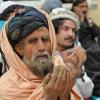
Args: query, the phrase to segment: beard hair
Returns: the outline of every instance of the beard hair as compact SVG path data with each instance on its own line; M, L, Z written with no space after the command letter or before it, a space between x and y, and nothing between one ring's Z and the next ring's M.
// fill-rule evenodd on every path
M69 45L57 44L64 49L64 50L69 49L74 47L74 43L71 45Z
M35 59L35 56L34 58L33 56L34 59L28 60L30 59L26 58L25 57L24 62L29 68L32 72L34 74L40 77L44 77L45 76L49 73L52 73L53 69L53 66L54 68L52 61L51 63L51 58L50 55L47 59L46 57L44 61L44 58L41 62L41 59Z

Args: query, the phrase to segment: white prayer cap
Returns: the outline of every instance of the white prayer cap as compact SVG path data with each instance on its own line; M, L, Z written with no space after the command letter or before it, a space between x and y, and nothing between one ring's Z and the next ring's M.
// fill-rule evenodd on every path
M55 8L55 10L54 8L50 14L51 20L62 19L64 18L72 20L76 25L76 29L79 29L80 28L80 24L79 17L73 12L64 8Z

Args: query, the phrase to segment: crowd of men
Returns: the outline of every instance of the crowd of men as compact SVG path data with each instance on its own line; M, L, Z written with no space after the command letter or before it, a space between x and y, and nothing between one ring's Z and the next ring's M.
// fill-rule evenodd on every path
M36 8L23 5L13 4L7 7L0 15L0 100L100 100L99 78L100 74L99 75L100 57L99 58L100 50L100 43L99 45L100 38L99 34L100 32L100 28L92 20L88 15L88 7L87 0L70 0L73 4L71 11L62 7L62 3L66 3L68 0L45 0L44 4L41 7L41 9ZM97 41L94 39L97 38Z

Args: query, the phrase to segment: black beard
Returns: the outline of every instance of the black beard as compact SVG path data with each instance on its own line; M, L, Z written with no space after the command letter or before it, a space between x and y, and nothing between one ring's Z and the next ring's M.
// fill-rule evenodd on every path
M74 47L74 43L70 46L65 46L64 49L65 47L65 51L66 49L70 49Z
M63 50L70 49L74 47L74 42L71 46L61 45L59 46L63 48Z

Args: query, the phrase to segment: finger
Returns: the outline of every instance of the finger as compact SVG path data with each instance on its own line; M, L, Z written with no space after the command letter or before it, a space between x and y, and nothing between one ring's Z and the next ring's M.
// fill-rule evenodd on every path
M80 60L84 61L85 63L86 57L87 59L86 52L84 49L80 48L75 51L75 52L79 59Z
M68 66L70 67L70 71L68 73L69 80L70 84L69 82L69 87L70 87L74 86L72 85L75 84L76 76L76 69L75 68L71 66L72 67Z
M71 90L74 85L76 81L76 78L72 77L71 77L70 73L71 75L70 71L68 74L69 78L68 87L69 85L69 90Z
M81 55L85 55L86 54L86 50L82 48L79 48L75 50L77 52Z
M71 68L72 70L71 66L72 67L71 64L72 63L66 63L68 70L68 72L72 73L72 72ZM71 73L71 78L72 76L72 75Z
M49 82L49 84L55 84L56 80L57 80L58 74L60 70L60 66L57 66L53 72L51 76L51 78Z
M86 50L85 49L81 47L78 47L73 50L78 51L85 52L86 54Z
M65 89L63 95L67 95L65 94L70 93L69 90L69 77L67 72L66 83Z
M60 83L62 79L64 71L64 67L61 67L56 81L55 84L55 88L59 88L58 87L60 88Z
M72 61L76 63L76 66L79 60L75 52L73 52L71 56Z
M60 82L60 86L62 86L62 88L63 92L65 88L67 83L67 72L65 68L63 75L62 74L62 78Z
M48 83L50 79L50 78L51 77L49 73L45 78L43 82L42 83L43 87L45 87Z
M78 66L81 67L84 63L86 59L86 54L83 54L83 56L80 52L76 52L77 57L78 55L79 61Z
M71 74L71 78L76 79L76 78L79 74L79 72L80 68L77 67L76 69L73 65L72 67L73 64L72 64L70 69L71 71L70 70ZM70 66L69 65L69 67L70 67Z
M68 56L65 57L64 60L67 64L67 62L73 62L71 63L75 62L78 62L78 58L76 54L74 52Z
M68 49L62 52L62 56L63 58L67 57L72 54L73 50L74 49Z
M58 56L57 54L54 58L54 68L55 68L59 65L58 60Z
M67 68L68 66L69 70L68 72L71 73L70 76L72 78L76 76L76 69L74 65L70 63L67 63Z

